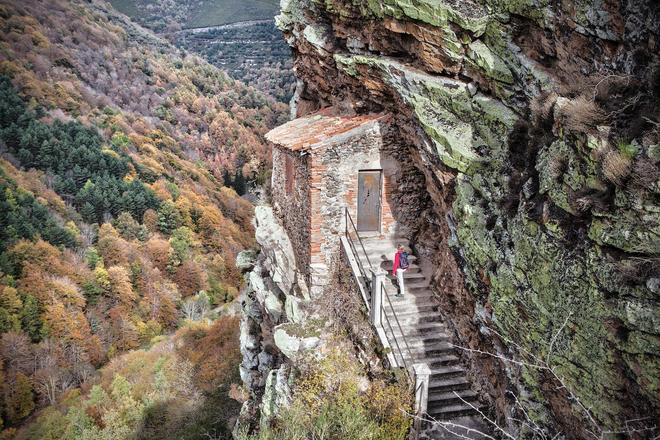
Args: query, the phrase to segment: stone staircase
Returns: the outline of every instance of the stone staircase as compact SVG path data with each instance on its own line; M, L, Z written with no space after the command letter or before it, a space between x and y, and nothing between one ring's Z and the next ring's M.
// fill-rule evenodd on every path
M383 306L388 319L393 328L384 325L389 340L395 337L404 352L403 339L407 342L412 359L406 354L406 361L410 364L421 362L427 363L431 370L427 412L430 417L437 420L447 420L487 432L477 412L465 402L469 402L476 407L480 407L477 394L471 390L465 369L460 363L456 350L451 345L452 337L438 310L438 305L429 286L429 281L423 273L409 246L408 240L376 237L362 237L364 249L372 266L386 270L389 274L385 283L385 292L388 299L383 298ZM403 244L409 254L410 267L404 274L405 289L406 293L402 298L395 296L398 290L391 273L396 244ZM471 438L479 439L484 437L461 429L453 436L444 429L427 425L425 437L434 439ZM360 248L359 257L364 267L369 268L368 260ZM395 314L401 327L395 325Z

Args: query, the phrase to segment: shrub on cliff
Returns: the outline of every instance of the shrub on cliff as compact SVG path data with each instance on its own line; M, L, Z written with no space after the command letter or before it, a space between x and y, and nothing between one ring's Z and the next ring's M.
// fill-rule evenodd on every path
M322 361L302 368L301 375L297 380L292 404L280 412L279 416L254 436L243 434L239 435L239 440L273 440L334 439L354 440L371 439L388 440L405 439L411 425L411 419L408 415L411 411L412 400L407 384L380 380L368 381L362 368L355 358L346 355L350 348L334 348Z

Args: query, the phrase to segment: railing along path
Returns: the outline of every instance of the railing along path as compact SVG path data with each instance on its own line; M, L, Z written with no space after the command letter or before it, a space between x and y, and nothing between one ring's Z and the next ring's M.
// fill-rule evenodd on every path
M415 359L409 345L395 309L386 291L384 282L386 274L380 267L374 268L350 213L345 208L345 235L348 249L356 263L359 275L355 273L358 283L362 282L370 296L365 300L371 323L375 328L383 346L391 351L390 363L392 368L400 367L405 370L414 388L415 398L415 411L417 416L422 416L426 411L430 371L427 364L423 363L414 364ZM420 417L416 417L414 425L416 436L420 431ZM359 250L361 250L368 267L364 266ZM388 316L388 309L392 317Z

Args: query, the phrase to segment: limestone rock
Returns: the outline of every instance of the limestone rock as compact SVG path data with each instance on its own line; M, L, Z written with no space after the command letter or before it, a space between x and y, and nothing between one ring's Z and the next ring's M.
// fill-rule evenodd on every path
M305 283L298 283L298 275L296 271L296 263L293 249L290 241L286 233L273 214L272 208L265 206L257 206L255 209L256 240L261 245L261 251L264 255L264 266L270 273L271 277L281 290L286 293L291 294L298 292L303 296L308 296L308 294Z
M276 327L274 333L274 339L276 347L288 358L294 361L298 359L304 352L315 349L320 343L320 334L318 329L308 328L307 326L298 324L283 324Z
M286 365L282 365L279 369L275 369L270 371L266 380L266 384L261 406L261 418L260 425L264 426L278 414L282 408L287 406L291 400L291 391L289 381L291 373L291 369Z
M510 84L514 83L512 74L510 70L503 61L496 55L480 40L476 40L469 44L468 56L479 68L483 69L488 76L498 81Z
M269 291L266 295L264 302L264 306L272 318L274 322L278 322L283 314L283 307L282 303L278 297L273 293Z
M236 267L243 272L249 271L255 266L257 254L254 250L245 250L240 252L239 252L236 258Z
M297 323L301 323L308 317L304 309L302 300L291 295L287 295L285 302L285 309L287 318L290 322Z

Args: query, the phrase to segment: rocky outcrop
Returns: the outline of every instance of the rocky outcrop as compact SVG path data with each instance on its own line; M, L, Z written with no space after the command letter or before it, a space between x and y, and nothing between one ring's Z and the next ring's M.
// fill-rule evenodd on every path
M241 378L249 392L249 397L243 406L236 432L243 428L252 426L257 422L262 425L268 423L290 400L296 361L311 352L318 350L325 323L311 314L306 286L297 267L291 243L281 224L277 221L270 207L258 206L255 210L255 223L256 237L260 247L258 255L250 251L241 254L237 259L245 273L247 284L241 298L242 318L240 329L240 345L243 358L240 367Z
M493 402L498 420L512 430L526 430L510 420L524 405L526 417L548 430L582 438L587 430L621 429L627 420L657 416L659 403L660 312L658 307L660 232L658 145L658 7L652 2L564 2L497 0L462 1L396 0L355 2L346 0L284 0L278 22L295 54L295 70L299 80L295 106L298 117L332 104L347 114L388 111L394 114L392 135L402 148L398 158L412 185L401 184L394 197L398 204L397 220L410 228L416 252L429 261L435 290L463 346L482 394Z

